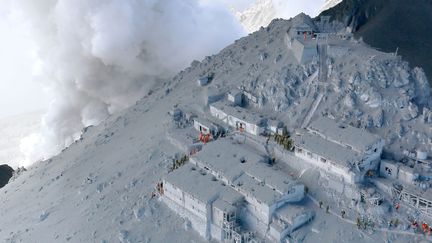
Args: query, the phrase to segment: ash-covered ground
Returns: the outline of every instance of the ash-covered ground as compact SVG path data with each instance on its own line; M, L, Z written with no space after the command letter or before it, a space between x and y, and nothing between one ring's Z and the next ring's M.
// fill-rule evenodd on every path
M320 115L326 115L380 135L386 140L385 156L397 158L406 150L421 148L431 154L432 126L432 107L428 82L421 69L410 69L407 63L396 56L377 51L356 40L329 40L326 56L305 65L299 65L286 43L286 33L292 22L287 20L274 20L270 26L237 41L223 50L218 54L193 63L173 79L157 85L136 105L116 116L111 117L100 125L86 129L81 139L52 159L37 163L0 190L1 211L0 232L0 241L13 242L203 242L201 238L186 226L185 222L158 200L150 197L155 184L166 174L174 156L181 151L169 143L165 135L170 126L170 118L167 113L175 106L190 107L207 112L206 95L222 93L241 85L258 99L256 104L249 104L249 109L258 110L265 116L283 121L290 131L302 126L308 120ZM298 239L304 242L371 242L398 242L421 241L424 237L407 233L382 231L366 232L357 229L354 223L332 214L327 214L312 204L318 213L314 223L298 232ZM214 78L207 87L199 87L196 82L197 78L213 73ZM291 21L302 21L307 17L302 15ZM315 176L307 174L303 176L311 182ZM324 70L327 75L316 75L319 69ZM318 186L311 186L311 190L319 190Z

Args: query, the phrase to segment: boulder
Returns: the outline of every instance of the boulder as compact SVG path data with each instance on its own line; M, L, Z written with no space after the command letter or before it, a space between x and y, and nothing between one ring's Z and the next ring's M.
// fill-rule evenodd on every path
M413 104L415 103L410 103L408 108L409 112L410 115L412 119L416 118L418 116L419 110L417 106L418 105Z
M0 166L0 188L4 187L9 181L13 174L14 170L9 166L5 164L1 165Z
M379 111L373 114L373 123L375 127L380 128L384 125L384 112L381 108Z

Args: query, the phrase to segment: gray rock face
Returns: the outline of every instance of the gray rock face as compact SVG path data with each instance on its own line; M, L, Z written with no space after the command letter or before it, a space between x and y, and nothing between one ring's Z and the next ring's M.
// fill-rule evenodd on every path
M1 165L0 166L0 188L4 187L9 181L10 179L13 175L14 170L9 166L5 164Z
M427 108L424 108L423 113L424 122L428 124L432 124L432 111Z
M378 111L373 114L373 123L375 127L380 128L384 125L384 112L382 109Z
M341 22L352 29L356 37L362 37L365 42L371 46L387 52L395 52L397 48L400 55L410 63L411 67L419 66L425 69L430 82L432 78L432 62L429 61L432 54L432 42L430 42L432 31L432 26L423 23L432 23L432 2L423 0L408 0L404 1L398 0L345 0L338 5L328 10L321 13L320 15L326 15ZM397 79L394 83L397 88L408 83L405 75L401 79ZM385 87L385 81L380 79L379 82L381 87ZM392 27L392 26L397 26L397 32Z

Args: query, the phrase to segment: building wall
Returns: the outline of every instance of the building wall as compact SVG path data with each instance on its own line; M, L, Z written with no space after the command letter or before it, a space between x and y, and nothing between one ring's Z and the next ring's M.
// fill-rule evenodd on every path
M275 205L276 205L275 209L277 209L280 207L281 207L287 203L295 202L299 202L300 201L304 198L305 194L305 187L303 184L299 184L291 187L290 188L288 191L288 192L281 196L281 198L277 201Z
M200 131L204 134L209 134L210 132L210 128L200 123L196 120L194 120L194 128L199 131Z
M185 201L184 206L185 204L185 208L198 216L205 219L206 217L207 219L207 211L206 207L207 205L206 203L201 201L186 193L184 193L184 197Z
M164 196L165 196L174 202L183 207L188 211L191 213L204 220L211 219L208 216L207 208L208 204L199 200L195 198L191 195L182 191L174 185L166 181L164 181Z
M211 224L210 229L211 234L211 238L216 240L219 241L223 241L224 239L224 233L221 227L222 226L214 225L216 224Z
M246 202L246 207L249 212L261 222L265 224L269 224L270 223L271 215L271 207L263 202L259 202L254 198L246 195L245 199L247 203Z
M313 31L312 28L304 26L305 27L292 27L289 32L289 35L292 37L304 37L304 32L308 33L307 34L307 37L310 38L312 34Z
M293 39L291 46L293 52L295 57L299 63L302 63L302 59L304 46L301 42L296 39Z
M358 182L361 180L361 176L357 176L353 173L348 171L348 168L341 168L334 162L327 159L324 163L322 160L320 160L325 158L323 158L303 148L296 147L295 150L295 155L300 158L324 170L329 173L335 174L344 178L344 180L348 183L353 183ZM300 153L299 149L303 150Z
M213 206L212 209L212 223L219 226L222 226L223 220L223 211Z
M170 208L181 216L188 219L191 223L191 227L203 237L208 240L211 238L221 241L223 236L222 228L223 212L220 211L215 213L214 209L211 205L211 203L205 203L195 198L191 195L182 191L173 185L166 181L164 181L164 193L163 200ZM213 200L217 198L216 194ZM214 215L218 218L213 218Z
M381 161L380 166L380 174L382 177L389 178L397 179L398 177L398 171L399 173L398 165L395 163L388 161Z
M293 51L294 55L299 63L303 64L308 62L312 61L315 56L317 56L317 49L316 45L311 46L311 47L303 45L298 39L294 39L292 42L291 47ZM313 40L308 40L311 41Z
M306 45L303 50L303 54L301 62L302 64L310 62L317 56L317 46L315 45L311 46L306 47ZM310 41L312 41L311 39Z
M176 202L170 199L167 195L168 194L164 194L163 198L162 196L162 201L173 211L179 215L180 217L185 218L190 222L191 226L191 228L195 231L202 237L206 239L209 239L208 230L208 225L206 221L206 219L201 218L192 213L188 210L185 209L183 205L180 205ZM165 189L165 185L164 183L164 187Z
M242 220L242 225L243 225L251 231L253 231L257 233L260 236L264 238L267 234L268 233L267 228L268 230L268 224L260 220L247 208L243 211L241 216Z
M242 104L242 99L243 101L242 97L244 95L241 93L237 93L233 94L228 94L227 96L228 100L236 105L241 106Z
M272 223L269 228L269 235L274 242L281 242L282 235L284 230L282 224L278 225L277 225L274 223Z
M243 124L244 131L253 135L259 135L259 129L257 125L249 123L243 120L233 116L229 115L228 116L228 124L233 127L236 127L238 122Z
M164 194L165 196L178 204L183 206L184 208L184 203L183 192L178 188L166 181L163 182L164 188Z
M413 184L415 179L418 177L417 174L415 174L412 168L406 166L402 166L399 168L398 179L401 181L408 184Z
M210 106L210 111L212 115L213 116L233 127L236 127L237 123L242 123L245 130L247 132L253 135L258 135L261 133L262 129L258 126L255 124L249 123L243 120L238 118L231 115L229 115L213 106Z
M211 115L225 122L227 122L227 114L221 110L220 110L213 106L210 106L210 111Z

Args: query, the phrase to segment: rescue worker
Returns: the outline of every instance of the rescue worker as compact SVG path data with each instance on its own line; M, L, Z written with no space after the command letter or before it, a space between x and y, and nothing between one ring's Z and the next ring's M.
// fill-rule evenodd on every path
M422 229L425 234L426 234L429 228L429 227L426 223L422 223Z
M319 207L322 208L323 204L323 202L321 201L319 201Z
M346 213L343 209L341 212L341 217L344 218L345 218L345 215Z
M412 227L417 233L417 229L418 225L417 221L414 220L412 223Z
M329 213L329 208L330 208L327 204L326 209L326 213Z

